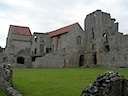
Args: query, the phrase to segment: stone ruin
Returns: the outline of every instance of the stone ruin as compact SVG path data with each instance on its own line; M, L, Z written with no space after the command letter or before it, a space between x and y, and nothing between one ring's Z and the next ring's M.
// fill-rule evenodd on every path
M8 65L4 65L0 66L0 86L4 91L7 95L8 96L22 96L18 91L13 88L12 79L12 70L10 66L10 64L6 64Z
M127 81L123 76L116 72L110 71L112 72L107 72L101 75L99 75L95 81L84 89L81 94L81 96L128 96L128 81L127 83L128 79Z

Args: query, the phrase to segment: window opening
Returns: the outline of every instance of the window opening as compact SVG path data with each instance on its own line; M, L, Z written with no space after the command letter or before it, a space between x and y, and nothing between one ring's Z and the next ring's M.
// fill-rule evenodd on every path
M94 40L94 29L92 27L92 37Z
M34 53L37 54L37 49L35 49Z
M17 63L20 64L24 64L24 57L18 57L17 59Z
M76 44L79 45L81 45L81 36L78 36L76 40Z
M35 42L37 42L37 36L36 35L34 36Z

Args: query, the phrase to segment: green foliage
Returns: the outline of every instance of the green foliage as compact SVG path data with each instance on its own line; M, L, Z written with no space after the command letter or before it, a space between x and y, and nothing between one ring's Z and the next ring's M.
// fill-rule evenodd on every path
M54 69L50 68L52 69L14 69L13 72L13 79L14 87L20 91L23 95L24 96L80 96L81 91L88 85L94 81L98 75L103 73L107 71L111 71L112 70L118 72L122 74L127 78L128 76L128 71L127 69L121 70L123 69L113 69L95 68L52 68Z

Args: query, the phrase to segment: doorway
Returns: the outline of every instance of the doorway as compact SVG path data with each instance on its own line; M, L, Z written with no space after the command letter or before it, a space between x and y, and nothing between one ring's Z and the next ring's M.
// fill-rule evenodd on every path
M110 49L108 44L107 46L106 44L105 48L105 52L109 52Z
M96 65L97 63L97 58L96 54L97 53L93 54L93 64Z
M17 63L20 64L24 64L24 57L20 56L22 57L18 57L17 59Z
M79 67L84 66L84 55L80 55L79 60Z

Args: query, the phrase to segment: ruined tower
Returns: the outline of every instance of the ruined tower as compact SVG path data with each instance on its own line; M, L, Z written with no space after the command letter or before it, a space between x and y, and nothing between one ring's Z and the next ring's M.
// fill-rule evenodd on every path
M100 64L102 63L101 58L102 58L101 53L109 52L110 51L112 46L111 45L109 41L112 35L113 37L118 31L118 23L115 23L115 19L112 19L109 13L102 12L101 10L97 10L93 12L86 16L85 20L85 24L84 26L87 36L87 47L86 49L88 58L87 59L87 64L92 64L97 65L95 64Z

